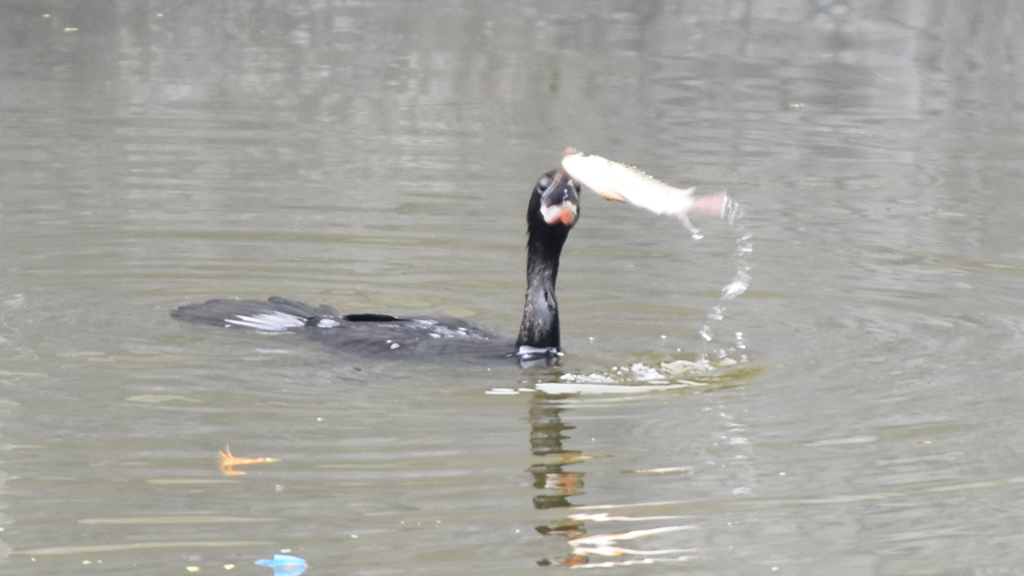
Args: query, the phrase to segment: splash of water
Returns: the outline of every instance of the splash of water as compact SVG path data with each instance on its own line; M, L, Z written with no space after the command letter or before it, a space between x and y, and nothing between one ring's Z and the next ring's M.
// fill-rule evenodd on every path
M703 239L704 235L702 231L698 228L694 226L687 216L683 214L677 216L680 221L684 227L689 233L692 239L696 241Z
M719 303L711 308L700 331L703 344L703 349L699 363L709 370L715 367L724 367L746 362L746 342L741 331L734 332L731 343L721 343L714 328L721 326L726 316L726 304L734 300L745 292L749 288L751 281L751 271L750 256L753 252L752 234L744 227L742 206L729 196L723 211L723 218L738 231L738 237L733 255L736 265L734 274L730 282L722 288Z

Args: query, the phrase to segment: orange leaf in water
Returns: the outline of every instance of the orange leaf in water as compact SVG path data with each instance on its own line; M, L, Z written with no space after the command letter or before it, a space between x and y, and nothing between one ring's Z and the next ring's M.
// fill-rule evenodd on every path
M226 446L224 450L219 452L220 458L220 470L227 476L245 475L245 472L240 470L233 470L234 466L267 463L278 462L280 459L263 457L255 458L244 458L236 457L230 453L230 446Z

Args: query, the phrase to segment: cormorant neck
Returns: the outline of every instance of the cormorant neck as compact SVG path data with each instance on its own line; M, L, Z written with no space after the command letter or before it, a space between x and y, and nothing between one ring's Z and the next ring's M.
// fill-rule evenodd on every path
M520 349L525 346L531 348L560 350L560 328L555 288L560 254L568 233L568 227L557 229L531 229L528 243L527 270L527 286L523 318L516 345Z

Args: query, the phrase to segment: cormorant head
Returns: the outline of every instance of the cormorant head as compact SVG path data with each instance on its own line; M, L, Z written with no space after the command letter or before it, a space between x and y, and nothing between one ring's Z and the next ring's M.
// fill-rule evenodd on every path
M561 227L566 234L579 218L579 201L580 185L569 176L563 168L560 167L556 170L549 171L539 178L534 189L529 208L528 220L531 230L545 226L557 229Z

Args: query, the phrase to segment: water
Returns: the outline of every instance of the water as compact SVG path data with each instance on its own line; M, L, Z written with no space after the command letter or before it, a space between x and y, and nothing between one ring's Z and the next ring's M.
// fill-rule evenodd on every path
M1015 3L562 3L82 3L59 5L27 1L0 5L0 554L5 574L270 573L252 562L286 550L309 561L307 574L518 573L623 563L622 571L711 574L1022 574L1022 319L1021 181L1024 135L1021 68L1024 14ZM551 369L386 363L332 353L301 339L224 331L175 323L169 309L213 297L263 298L275 294L352 311L456 314L513 335L522 309L525 205L533 182L571 146L632 164L673 185L728 192L743 209L733 222L694 218L704 237L696 242L677 221L584 194L581 220L568 241L558 282L566 357ZM228 444L237 456L280 458L236 476L221 475L216 454Z

